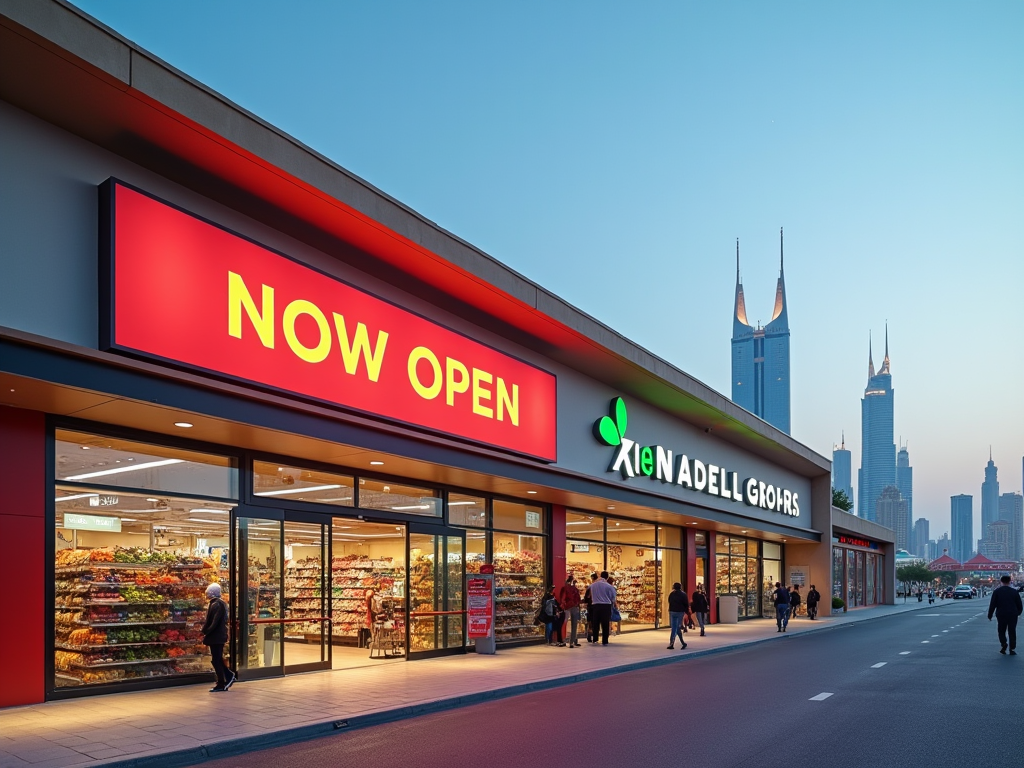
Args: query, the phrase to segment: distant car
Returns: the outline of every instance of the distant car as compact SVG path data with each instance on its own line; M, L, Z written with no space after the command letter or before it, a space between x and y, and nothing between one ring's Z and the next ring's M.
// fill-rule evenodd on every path
M972 587L965 585L958 585L953 591L953 599L959 599L963 598L968 599L972 599L974 595Z

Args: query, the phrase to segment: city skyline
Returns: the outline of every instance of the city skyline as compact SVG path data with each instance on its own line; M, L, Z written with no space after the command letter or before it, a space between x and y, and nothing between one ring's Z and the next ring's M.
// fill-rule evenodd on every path
M792 306L792 436L826 457L844 429L859 466L864 337L889 320L901 396L894 427L914 451L914 516L929 518L934 539L949 528L949 497L962 493L977 496L990 443L1003 491L1022 491L1024 356L1007 353L1000 329L1019 327L1019 286L1024 285L1024 142L1024 48L1019 43L1024 5L993 1L985 10L958 4L757 7L689 6L626 9L598 3L583 18L571 8L545 7L545 24L536 24L537 9L405 4L290 8L256 1L245 5L82 0L76 5L216 90L728 397L732 364L724 348L731 331L724 309L732 301L735 237L743 240L747 314L753 322L771 317L773 296L760 289L777 279L777 226L786 224L787 290ZM973 382L967 409L961 376L936 376L937 361L984 361L989 374ZM664 321L653 321L648 307L666 307ZM720 40L730 39L735 55L721 56ZM983 534L976 514L973 540Z

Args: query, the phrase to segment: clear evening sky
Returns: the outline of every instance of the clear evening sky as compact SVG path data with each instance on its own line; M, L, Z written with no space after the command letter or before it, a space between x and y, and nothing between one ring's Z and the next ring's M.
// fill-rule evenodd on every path
M991 443L1003 492L1021 490L1024 449L1024 246L1024 6L1021 2L665 3L124 2L79 0L78 5L129 38L728 396L735 239L739 237L749 320L770 321L779 254L778 229L784 225L791 329L793 437L828 456L844 429L855 472L860 463L860 400L866 381L869 330L879 365L887 319L896 397L896 436L908 441L915 478L914 516L930 518L932 539L949 530L949 495L974 494L976 538L980 535L980 486Z

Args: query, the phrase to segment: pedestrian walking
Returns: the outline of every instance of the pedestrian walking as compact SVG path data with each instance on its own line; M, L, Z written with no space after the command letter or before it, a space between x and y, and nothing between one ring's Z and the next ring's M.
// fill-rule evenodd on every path
M668 610L670 622L670 642L667 648L673 650L675 639L678 635L681 645L681 649L685 649L687 645L684 638L682 624L690 608L689 601L686 594L682 589L681 584L677 582L673 584L672 589L668 596Z
M778 632L785 632L788 624L790 605L790 592L779 582L775 582L774 603L776 609L777 629Z
M564 647L564 643L559 640L559 633L561 626L561 616L562 612L558 602L554 595L554 586L552 585L546 590L541 599L540 617L545 626L545 638L549 646L555 646Z
M1024 606L1019 592L1010 586L1010 575L1003 575L1001 579L1001 586L992 591L988 613L988 618L991 622L994 613L997 619L997 631L1000 644L1000 653L1005 655L1009 646L1009 655L1016 655L1016 627L1018 618L1024 611Z
M708 621L709 603L702 584L698 584L697 588L692 596L691 605L691 609L697 619L700 629L700 636L705 636L705 626Z
M206 590L206 595L210 602L208 608L206 620L201 631L203 636L203 644L210 648L212 665L216 675L217 682L210 692L227 692L237 679L236 673L226 666L223 656L224 647L228 639L228 613L226 604L222 598L222 589L219 583L211 583Z
M935 593L933 588L929 588L928 593L928 600L929 604L933 604L935 600Z
M601 645L608 645L612 607L616 600L616 588L608 582L608 571L602 571L599 578L590 585L591 607L594 619L595 644L597 640L597 634L601 634Z
M586 587L585 593L582 602L586 605L587 618L587 622L586 626L588 643L592 643L597 642L598 631L597 631L594 619L594 613L592 609L591 585L599 578L598 574L595 572L591 574L591 584Z
M790 607L791 605L790 617L795 618L799 613L801 602L801 596L799 592L799 585L794 585L790 594Z
M816 589L815 585L812 584L806 598L807 612L808 618L815 621L818 609L817 606L821 599L821 595Z
M621 616L617 602L617 587L616 589L616 596L612 603L610 619L610 634L616 636L621 633ZM607 579L608 584L614 587L615 583L615 579L609 575Z
M569 624L570 630L568 638L568 648L579 647L577 632L580 617L580 609L581 599L579 591L575 584L574 576L569 574L559 594L559 601L564 611Z

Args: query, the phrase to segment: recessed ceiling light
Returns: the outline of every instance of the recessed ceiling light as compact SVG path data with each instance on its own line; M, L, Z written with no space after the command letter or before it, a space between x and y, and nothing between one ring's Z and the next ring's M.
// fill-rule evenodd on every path
M174 426L181 428L192 428L194 425L188 422L181 421L179 422L174 422Z
M613 505L608 505L607 508L609 510L614 510L615 508L615 506Z
M527 493L528 494L534 495L538 493L536 490L528 490Z
M616 522L615 525L618 526L621 524L618 522Z
M747 533L747 530L741 530L741 533Z
M159 501L158 499L154 498L146 498L146 501L149 502L155 503Z
M85 445L79 447L83 450L89 450L90 448L90 446L83 446Z
M374 460L368 463L372 466L380 466L384 465L384 461Z

